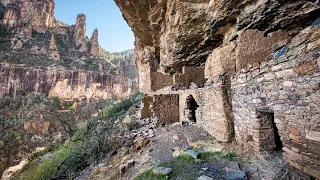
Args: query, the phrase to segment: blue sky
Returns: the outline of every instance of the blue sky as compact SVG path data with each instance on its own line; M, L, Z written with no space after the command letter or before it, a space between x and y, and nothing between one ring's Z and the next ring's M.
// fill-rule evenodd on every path
M99 33L99 44L105 49L112 52L117 52L126 50L134 47L134 37L132 32L126 22L123 18L121 13L119 9L116 5L113 0L55 0L55 15L56 19L65 23L70 24L75 24L77 15L81 13L85 14L87 19L87 36L90 38L94 29L98 27Z

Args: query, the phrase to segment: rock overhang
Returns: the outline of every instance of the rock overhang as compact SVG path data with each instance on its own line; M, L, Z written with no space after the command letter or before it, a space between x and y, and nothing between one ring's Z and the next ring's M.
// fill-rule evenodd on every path
M115 0L136 37L146 46L151 46L156 49L155 56L160 65L162 71L172 74L180 72L183 66L204 66L205 63L212 50L231 41L236 40L239 32L249 29L257 29L264 32L265 36L269 33L280 29L288 31L291 34L296 34L303 29L311 24L320 14L320 7L318 2L312 1L302 1L250 0L242 1L238 0L234 1L224 0L218 1L210 0L165 0L159 1L153 0L141 1L125 1Z

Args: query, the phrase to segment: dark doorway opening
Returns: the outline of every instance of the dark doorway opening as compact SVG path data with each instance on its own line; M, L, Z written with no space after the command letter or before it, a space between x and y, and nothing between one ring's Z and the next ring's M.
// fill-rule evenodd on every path
M278 150L282 151L283 145L279 134L278 129L274 120L275 120L274 113L270 113L271 118L270 116L270 118L272 123L274 133L275 147L276 145L275 150L276 151L280 151Z
M196 101L192 95L189 95L186 100L185 117L186 115L187 120L192 122L196 122L196 111L199 106L198 105Z
M262 149L260 150L265 150L270 152L275 151L281 151L283 147L280 137L278 129L275 122L275 116L273 112L271 111L259 111L259 113L258 118L260 122L259 133L259 139L263 141L259 141L259 147Z

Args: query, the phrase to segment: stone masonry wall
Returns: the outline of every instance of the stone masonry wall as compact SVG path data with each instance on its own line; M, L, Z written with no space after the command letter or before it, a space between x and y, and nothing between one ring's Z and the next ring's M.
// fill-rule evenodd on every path
M283 145L283 157L291 166L316 178L320 178L320 97L320 26L313 28L308 28L292 39L290 44L284 47L284 51L276 53L274 57L268 56L268 60L260 63L246 64L240 63L242 68L247 66L231 78L232 96L232 101L235 125L235 137L237 142L251 149L258 151L269 151L274 149L273 137L268 118L265 118L266 114L274 114L274 121ZM246 37L252 40L256 37ZM260 43L260 38L255 40Z
M153 113L150 107L152 105L153 101L153 97L148 95L145 95L142 100L143 107L141 111L141 117L142 119L147 118L149 118L153 116Z
M222 85L204 88L201 94L203 101L200 107L200 111L202 111L202 117L199 123L205 130L219 141L222 142L230 142L233 137L233 119L232 115L231 106L228 101L226 87Z
M200 101L199 103L200 98L200 94L198 90L188 90L179 93L179 112L180 122L187 121L188 121L186 116L185 115L186 104L187 98L190 95L192 95L195 100L196 101L198 105L200 105ZM201 117L199 111L200 113L200 107L198 107L196 111L196 120L197 122L200 121Z
M179 122L179 95L177 94L162 94L160 95L154 95L153 110L154 108L154 116L158 118L158 123L161 124L168 124L176 122Z
M233 138L233 117L231 105L228 100L227 93L227 88L225 85L217 84L203 88L174 91L163 92L150 94L146 94L142 100L143 104L143 108L141 112L141 118L157 117L160 123L167 123L188 121L185 113L187 96L192 95L195 100L199 106L196 110L195 117L196 115L196 124L204 128L205 130L219 141L222 142L230 142Z

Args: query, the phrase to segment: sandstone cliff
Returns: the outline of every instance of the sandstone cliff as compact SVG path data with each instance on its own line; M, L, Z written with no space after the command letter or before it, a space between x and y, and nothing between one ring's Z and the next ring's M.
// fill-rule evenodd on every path
M127 1L115 0L138 39L146 46L151 46L155 48L155 54L158 61L165 70L169 72L170 69L181 70L181 66L199 65L204 64L212 49L235 39L240 31L248 29L257 29L264 32L265 35L273 31L280 29L285 29L292 34L296 34L305 27L309 25L315 20L315 16L319 15L319 2L309 1L293 1L259 0L234 1L224 0L220 1L212 0L167 0L159 1L155 0L139 1Z
M11 65L4 63L0 63L0 97L8 95L15 96L18 94L28 94L33 92L45 94L50 97L58 97L61 99L69 100L76 99L83 100L87 99L96 100L103 98L104 99L110 99L114 97L119 98L127 97L135 91L135 84L134 80L129 80L128 78L95 72L76 70L68 70L56 68L40 68L24 67L15 65Z
M188 113L192 112L197 124L205 129L219 141L226 142L235 141L246 149L256 154L282 149L284 158L289 165L291 178L302 177L309 179L320 178L318 162L320 155L319 143L320 143L319 119L320 115L317 99L319 99L319 75L320 70L319 57L320 43L319 39L320 23L320 7L319 0L284 1L278 0L248 0L242 1L218 0L166 0L128 1L114 0L119 7L136 37L135 47L136 63L139 70L140 90L147 93L143 101L144 105L141 117L157 117L160 123L167 123L188 121ZM192 96L200 107L194 109L189 109L187 98Z
M0 3L2 3L6 6L7 6L6 12L3 21L3 23L8 25L11 26L15 26L28 23L32 24L33 27L40 31L41 30L42 31L48 28L57 26L56 25L56 21L54 15L54 11L55 5L53 0L43 0L39 1L33 0L15 0L7 1L9 0L4 0Z
M95 29L93 33L91 39L90 37L91 45L91 53L93 56L97 56L99 55L100 47L98 41L98 29Z
M63 99L71 99L76 98L81 99L86 98L93 99L117 97L125 97L135 90L136 79L123 76L122 67L118 67L111 62L107 61L104 49L100 47L98 40L98 29L95 29L90 40L86 35L86 16L80 13L75 19L75 25L67 25L55 19L54 14L55 5L53 0L1 0L1 9L4 13L3 19L0 22L0 52L1 72L3 77L0 82L2 88L0 96L13 95L15 91L25 91L25 93L38 92L46 94L50 96L57 96ZM42 86L40 82L46 82ZM25 75L31 73L32 76Z

